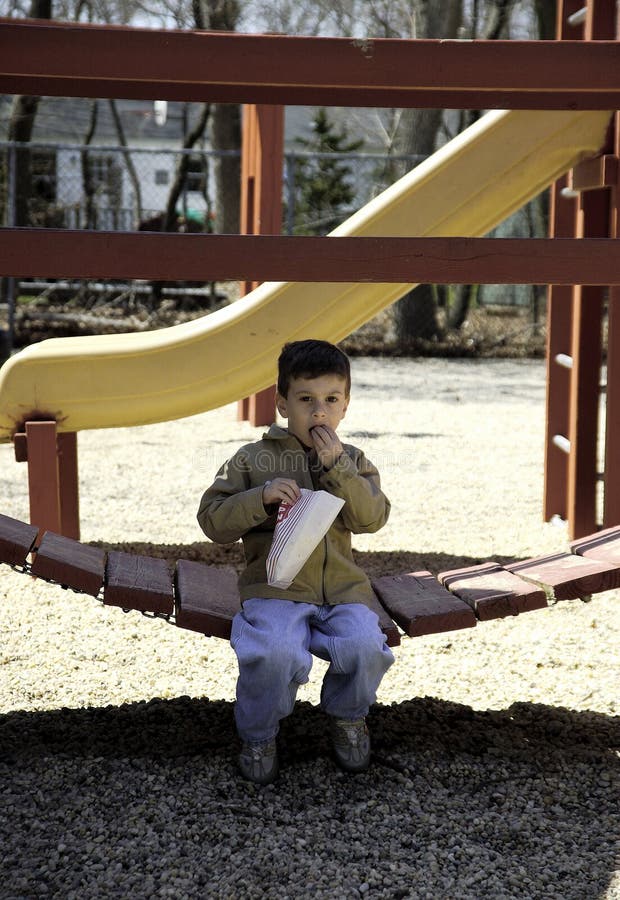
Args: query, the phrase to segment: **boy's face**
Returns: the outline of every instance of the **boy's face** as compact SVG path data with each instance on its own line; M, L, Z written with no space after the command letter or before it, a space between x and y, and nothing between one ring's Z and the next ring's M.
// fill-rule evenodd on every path
M287 397L277 394L276 403L278 410L283 417L288 419L288 431L293 434L306 446L313 446L310 430L316 425L326 425L335 432L346 412L349 401L346 391L346 378L336 374L327 374L314 378L291 378Z

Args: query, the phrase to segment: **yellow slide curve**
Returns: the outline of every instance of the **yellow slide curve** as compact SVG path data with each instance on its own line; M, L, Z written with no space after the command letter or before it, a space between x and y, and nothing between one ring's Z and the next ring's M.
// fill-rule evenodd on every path
M339 341L410 290L412 284L264 283L238 302L197 320L154 332L53 339L30 346L13 357L0 370L0 442L7 442L26 417L44 414L56 420L61 432L145 424L174 419L216 408L250 394L274 382L278 352L285 341L310 337ZM378 196L331 233L335 236L483 236L579 161L602 148L610 112L521 111L491 111Z

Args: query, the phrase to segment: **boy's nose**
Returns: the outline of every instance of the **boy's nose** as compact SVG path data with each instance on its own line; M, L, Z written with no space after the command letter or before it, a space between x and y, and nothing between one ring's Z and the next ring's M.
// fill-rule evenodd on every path
M323 406L321 405L316 405L313 411L313 416L316 418L323 418L325 415L325 410Z

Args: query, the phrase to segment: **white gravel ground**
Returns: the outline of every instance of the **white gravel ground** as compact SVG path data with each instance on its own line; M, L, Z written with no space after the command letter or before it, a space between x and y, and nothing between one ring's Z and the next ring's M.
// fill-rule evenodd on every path
M318 703L322 662L282 733L283 772L278 784L260 792L237 777L232 722L235 658L226 643L122 612L4 568L0 568L0 762L4 786L0 818L4 871L0 898L284 897L541 898L620 898L620 871L614 851L619 832L618 751L619 591L458 632L402 641L371 716L376 760L368 775L346 778L331 763ZM363 447L380 471L394 511L380 533L354 539L360 561L370 572L434 571L484 561L522 558L567 548L566 527L541 521L545 365L539 361L359 360L353 360L354 397L341 429L342 438ZM143 553L237 562L238 551L205 546L195 520L198 499L224 457L263 431L238 422L233 406L184 420L138 428L83 433L79 436L82 540ZM12 447L0 446L0 512L28 519L26 467L13 462Z

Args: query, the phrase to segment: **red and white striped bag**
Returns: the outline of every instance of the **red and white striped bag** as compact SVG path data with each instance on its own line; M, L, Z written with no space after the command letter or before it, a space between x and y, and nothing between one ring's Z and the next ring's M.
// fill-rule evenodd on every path
M271 547L266 562L268 585L284 589L288 588L315 548L325 535L341 509L345 501L325 491L312 491L301 487L301 497L293 504L281 503L279 509Z

